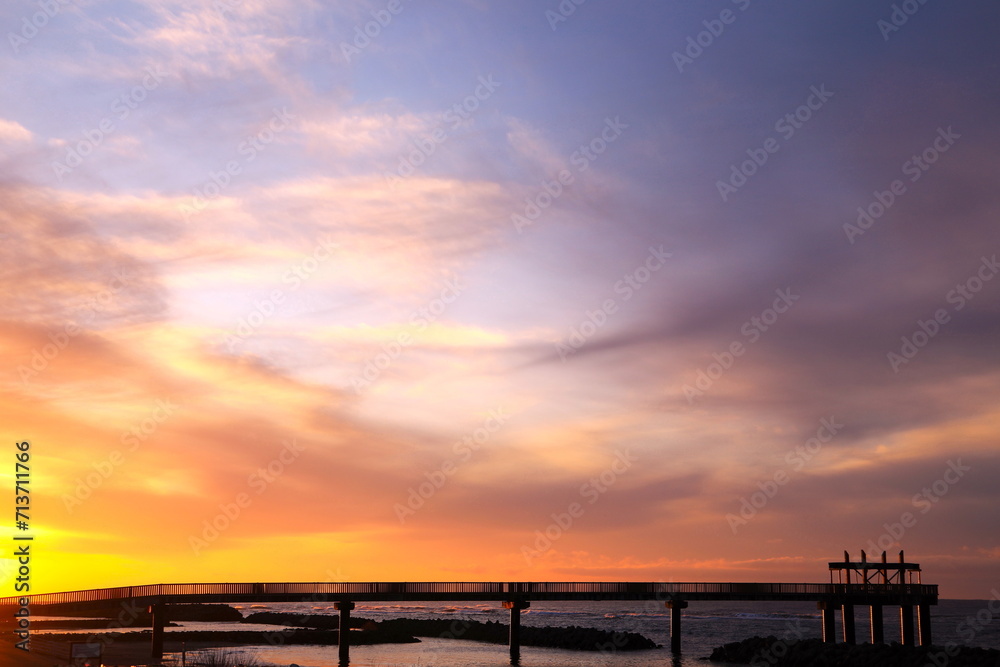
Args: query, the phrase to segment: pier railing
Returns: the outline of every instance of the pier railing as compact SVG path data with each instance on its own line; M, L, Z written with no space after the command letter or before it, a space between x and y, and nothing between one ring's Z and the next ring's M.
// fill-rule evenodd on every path
M304 583L287 582L283 583L209 583L161 584L85 590L27 596L31 605L44 605L112 601L128 599L153 599L210 598L221 600L226 598L267 600L281 597L306 599L310 596L333 599L418 599L459 600L470 595L476 599L506 599L522 597L528 599L666 599L677 597L696 599L823 599L835 597L917 597L937 600L937 585L911 584L742 583L690 582L338 582ZM16 597L0 598L0 606L15 606L20 598Z

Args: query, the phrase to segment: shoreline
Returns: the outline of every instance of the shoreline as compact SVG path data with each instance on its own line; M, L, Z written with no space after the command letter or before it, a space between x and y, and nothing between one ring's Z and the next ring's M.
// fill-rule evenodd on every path
M17 667L48 667L69 665L72 663L67 659L70 641L39 641L37 646L32 639L33 647L29 653L16 649L7 642L0 646L0 665L17 665ZM156 664L150 660L149 644L141 642L117 642L106 646L102 660L104 667L151 667ZM234 643L219 641L164 641L164 654L178 654L184 651L190 652L220 648L244 648L255 644Z
M164 654L218 648L240 648L256 646L333 646L339 645L339 630L332 628L339 619L319 615L260 613L232 623L233 628L224 630L181 630L164 633ZM93 629L94 619L77 618L53 622L60 627L93 630L87 633L70 633L50 632L32 635L30 654L13 648L14 635L8 631L0 634L10 645L10 651L0 654L0 664L22 664L26 667L52 667L53 662L68 663L71 642L100 643L104 648L104 665L150 665L151 630ZM448 619L423 620L400 618L377 621L356 617L352 619L351 646L421 643L420 637L503 645L508 642L509 626L495 621L484 622ZM521 645L587 652L648 650L662 647L638 633L614 633L593 628L574 626L537 627L521 626ZM254 624L285 625L283 630L260 630L246 629Z
M280 612L243 608L237 610L225 605L206 605L199 617L183 628L172 628L165 635L165 652L179 654L183 640L189 652L203 648L258 648L272 660L282 664L283 652L273 650L285 643L284 638L293 628L307 626L334 631L331 638L307 648L308 644L289 646L289 656L313 657L315 664L328 664L323 661L337 641L335 631L339 625L339 615L323 611L323 607ZM685 630L684 663L711 664L701 661L723 644L738 643L746 637L776 635L780 637L816 637L805 625L818 624L818 617L809 605L797 605L789 611L776 605L747 605L733 607L709 604L695 615ZM495 638L484 638L461 632L468 619L498 619L497 613L481 614L475 608L464 614L434 613L435 609L395 609L391 607L374 607L373 616L351 616L352 627L358 629L376 627L376 619L390 627L393 623L404 622L410 637L423 637L433 651L456 651L460 654L495 649L475 648L476 644L506 644L508 627L501 623L491 624L501 629ZM649 617L645 614L630 614L612 606L598 604L593 606L563 605L544 610L534 623L546 623L538 626L522 625L522 634L527 627L566 628L563 624L575 622L591 629L602 628L620 631L634 630L668 645L669 636L661 613ZM81 633L62 637L67 641L88 641L97 634L113 632L127 633L133 638L116 640L105 652L105 663L111 665L143 665L149 663L150 631L139 633L139 620L128 629L112 628L103 633L92 625L102 620L80 616L45 619L63 627L79 627ZM980 641L966 644L962 635L954 631L954 624L976 612L981 605L956 603L973 601L951 601L934 617L935 635L942 648L934 647L950 667L958 667L958 660L951 660L946 651L961 652L957 645L966 645L970 648L1000 649L998 625L995 620L975 638ZM4 642L9 644L0 655L0 665L23 664L27 667L52 667L58 660L39 659L38 650L46 639L61 633L32 624L43 634L32 633L33 654L30 661L21 660L29 655L13 649L13 637L7 632ZM421 644L400 644L382 649L367 648L361 655L407 656L407 662L417 662L422 650ZM195 641L195 635L184 635L184 632L241 632L238 641L225 641L226 635L216 634L213 641ZM565 647L578 655L580 661L594 661L577 641L577 646ZM655 660L662 651L641 652L633 658L643 665L645 660ZM261 640L259 634L249 639L244 631L256 631L270 637L272 641ZM222 619L228 615L249 623L238 625ZM363 633L357 632L351 643L361 646ZM885 658L900 653L890 645L885 652ZM848 649L859 654L871 651L870 647L860 648ZM768 665L792 665L796 663L765 661ZM860 663L836 661L829 665L854 665ZM461 638L472 642L449 642L448 638ZM924 667L933 663L928 659L915 667ZM522 636L522 646L533 645L527 643L527 637ZM620 618L635 615L634 622ZM103 623L117 624L105 616ZM1000 663L986 663L993 667L1000 667ZM442 605L453 613L452 605ZM578 660L567 653L567 660ZM550 619L546 613L557 614ZM554 649L560 645L546 644ZM615 614L606 613L610 608Z
M792 640L782 640L772 635L767 637L755 636L715 648L707 658L710 662L743 665L757 665L764 664L774 667L808 667L815 664L822 664L831 667L922 667L937 665L952 667L1000 667L1000 650L963 646L950 643L944 646L907 646L894 642L886 644L862 644L828 643L816 638Z

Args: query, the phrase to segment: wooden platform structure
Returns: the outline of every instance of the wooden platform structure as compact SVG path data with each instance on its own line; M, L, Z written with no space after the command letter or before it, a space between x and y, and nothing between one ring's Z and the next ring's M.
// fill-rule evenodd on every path
M886 552L882 552L880 562L868 562L866 554L862 549L860 561L851 561L848 552L844 551L844 561L828 563L832 585L836 572L837 584L851 586L852 584L892 586L921 584L921 570L918 564L905 562L904 551L900 550L898 563L887 563ZM936 604L936 597L933 601L899 602L901 644L910 645L914 643L913 606L917 607L917 632L922 646L931 644L930 604ZM835 641L834 610L838 605L841 609L844 642L856 644L853 606L858 603L851 595L844 598L820 601L824 641ZM873 604L869 602L870 634L871 643L884 643L883 616L882 604Z

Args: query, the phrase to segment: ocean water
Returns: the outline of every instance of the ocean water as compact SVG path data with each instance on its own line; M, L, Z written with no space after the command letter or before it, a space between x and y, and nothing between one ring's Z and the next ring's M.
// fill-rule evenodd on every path
M708 664L702 660L716 646L755 635L772 635L786 639L821 637L821 619L815 603L753 602L693 602L685 609L682 624L683 654L675 659L669 652L669 611L657 602L535 602L521 616L523 626L584 626L615 632L637 632L664 646L656 650L609 653L576 651L522 646L520 664L526 667L592 667L610 665L618 667L646 667L669 665L676 667L704 667ZM438 638L422 638L419 644L351 646L351 667L464 667L468 666L501 667L509 665L508 646ZM950 641L971 646L1000 649L1000 615L993 612L986 601L944 600L932 609L933 643L941 646ZM358 604L352 616L377 620L396 618L474 620L508 622L509 613L498 604L455 603ZM269 664L285 667L294 663L304 667L336 667L338 647L264 646L243 648ZM287 603L240 608L245 615L262 610L308 614L338 614L330 605ZM884 629L887 640L899 639L898 607L884 608ZM857 639L863 642L869 631L867 607L855 607ZM184 623L179 629L233 629L233 624L208 623ZM167 655L180 665L180 654ZM188 652L188 664L198 654ZM993 608L1000 611L1000 603L993 601ZM273 627L243 626L269 630Z

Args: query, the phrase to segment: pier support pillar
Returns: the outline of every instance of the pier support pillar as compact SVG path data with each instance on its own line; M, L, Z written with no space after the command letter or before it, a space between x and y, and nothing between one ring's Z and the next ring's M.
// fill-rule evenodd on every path
M152 626L151 657L152 662L156 664L162 663L164 648L164 630L166 622L166 605L158 602L149 607L148 610L152 617L151 622Z
M918 616L917 614L919 644L922 646L930 646L932 642L931 624L930 609L930 605L926 603L918 603Z
M520 651L520 610L530 608L530 602L522 600L503 601L503 607L510 610L510 625L509 640L510 660L512 665L519 665Z
M841 610L842 615L843 638L845 643L850 644L856 644L855 622L853 605L849 603L844 603Z
M340 611L338 638L338 645L339 661L341 665L347 665L349 662L350 638L350 620L351 612L355 607L355 603L348 601L334 602L334 608Z
M684 600L670 600L666 602L666 607L671 610L671 650L673 654L681 654L681 624L682 610L688 607L688 602Z
M908 646L914 646L914 635L913 614L912 605L900 605L900 624L901 644Z
M872 645L884 643L884 636L883 613L882 606L874 604L870 606L870 637Z
M835 618L835 609L836 605L832 602L826 601L822 601L818 603L818 607L821 611L822 619L822 640L826 643L836 643Z

